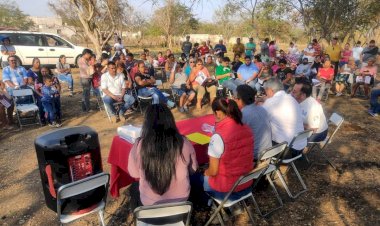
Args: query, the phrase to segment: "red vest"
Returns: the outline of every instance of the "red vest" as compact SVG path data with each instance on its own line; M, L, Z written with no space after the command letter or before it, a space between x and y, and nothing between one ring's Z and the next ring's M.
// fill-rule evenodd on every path
M215 131L221 136L224 143L224 151L219 161L218 175L209 178L210 187L219 192L228 192L239 178L239 177L248 173L253 169L253 155L254 139L250 128L245 125L239 125L231 118L227 117L220 122L216 124ZM253 183L246 183L237 187L236 191L239 191L249 187Z

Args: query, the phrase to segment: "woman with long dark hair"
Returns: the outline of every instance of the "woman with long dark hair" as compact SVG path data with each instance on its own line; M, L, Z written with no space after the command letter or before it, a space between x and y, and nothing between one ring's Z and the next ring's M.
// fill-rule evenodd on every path
M223 98L216 98L213 102L211 106L215 116L215 132L211 139L208 149L209 161L209 167L204 171L203 186L204 190L216 197L223 198L232 187L234 183L238 180L240 176L245 175L253 169L253 152L254 142L253 135L250 129L242 123L242 114L235 101ZM251 183L247 183L237 187L238 192L233 195L240 195L249 193Z
M197 163L194 149L190 142L179 133L173 116L169 108L163 104L153 104L148 107L145 113L141 136L135 143L129 155L128 168L129 174L135 178L139 178L139 187L141 203L144 205L149 205L168 202L182 201L187 200L190 192L190 187L189 174L193 172L197 169Z

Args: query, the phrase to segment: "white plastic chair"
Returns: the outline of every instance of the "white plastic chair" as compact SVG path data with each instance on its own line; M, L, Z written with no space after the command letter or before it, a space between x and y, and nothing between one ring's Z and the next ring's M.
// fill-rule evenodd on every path
M339 171L336 166L332 163L327 156L326 156L324 151L328 144L332 143L332 139L337 132L340 128L344 121L344 118L338 114L336 113L334 113L330 116L329 121L329 125L331 126L335 126L335 128L331 135L326 137L325 140L324 140L320 142L308 142L309 146L310 144L309 150L307 154L309 154L311 151L316 149L329 164L332 167L337 171L339 172ZM309 161L307 157L306 159Z
M36 103L32 89L14 89L12 93L15 109L17 117L21 130L23 126L38 124L41 126L41 120L39 116L39 109ZM26 103L22 102L20 103L21 98L26 98L30 100L32 100ZM31 120L35 121L31 124L30 122Z
M59 187L57 194L57 210L58 218L61 224L69 223L90 214L97 212L99 217L100 222L102 226L105 226L104 218L103 213L105 208L108 190L110 176L106 173L101 173L94 175ZM105 190L102 200L98 203L96 207L90 211L82 214L62 214L62 209L63 200L68 198L82 194L92 190L104 186Z
M215 209L214 213L211 215L209 219L205 225L209 225L213 221L215 217L218 217L219 222L223 226L224 222L222 217L220 213L221 209L227 207L231 207L239 203L243 204L244 208L247 212L252 223L254 222L254 220L252 214L249 210L247 205L246 200L250 198L252 199L254 203L256 203L256 202L251 190L247 195L242 196L238 199L234 200L229 200L229 198L233 192L237 192L235 190L237 186L244 184L253 180L257 180L254 182L257 183L261 177L268 168L268 164L266 164L258 168L254 169L249 173L245 175L240 177L235 183L228 193L226 195L223 200L218 199L207 193L211 198L213 202L212 204ZM256 205L257 208L257 204L254 205Z
M290 190L279 168L277 166L276 171L276 173L278 176L286 191L289 196L289 197L294 199L298 197L301 194L307 191L307 187L303 180L294 163L294 161L302 157L303 153L302 152L298 155L294 157L288 159L284 159L291 148L293 148L294 143L299 142L310 137L314 131L310 130L306 130L304 131L299 133L294 137L286 150L282 156L283 157L277 158L272 158L273 162L278 163L281 165L285 165L293 169L299 181L303 188L303 190L299 191L297 194L293 195Z
M184 202L180 202L161 204L146 206L137 207L134 211L135 226L136 225L140 226L145 225L163 225L178 226L183 225L190 226L190 220L192 209L192 203L188 201Z

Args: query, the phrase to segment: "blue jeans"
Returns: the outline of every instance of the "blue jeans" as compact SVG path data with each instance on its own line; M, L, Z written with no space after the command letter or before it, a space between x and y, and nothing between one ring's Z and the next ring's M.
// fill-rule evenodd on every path
M49 101L42 101L42 105L46 114L47 114L47 118L49 123L55 122L56 120L56 112L54 106L53 100Z
M308 142L320 142L324 140L325 140L326 136L327 138L328 130L326 130L320 133L315 133L311 135L308 139Z
M69 90L72 91L73 91L73 79L71 74L60 74L57 76L60 81L67 82L69 87Z
M224 81L222 84L222 86L234 92L235 94L237 87L237 86L246 84L243 80L237 79L229 79L231 80ZM248 85L252 87L253 88L255 88L256 82L257 79L254 79L254 80L248 83Z
M90 110L90 93L92 84L91 83L91 79L87 78L80 78L80 81L83 89L82 98L82 109L85 113L86 112Z
M138 91L138 95L140 96L147 97L152 96L153 100L152 104L157 104L161 102L163 103L167 103L167 99L160 90L155 87L148 88L144 87L145 88L140 88Z
M62 116L61 109L61 107L60 96L56 97L53 97L53 101L55 112L56 118L60 121Z
M374 113L380 113L380 102L379 104L378 99L380 95L380 89L373 89L370 95L370 99L371 111L372 109Z
M135 98L132 96L125 94L123 98L124 104L121 106L120 113L122 116L125 112L125 111L131 107L135 101ZM117 102L109 96L104 96L102 98L108 110L112 115L116 115L116 110L113 104Z

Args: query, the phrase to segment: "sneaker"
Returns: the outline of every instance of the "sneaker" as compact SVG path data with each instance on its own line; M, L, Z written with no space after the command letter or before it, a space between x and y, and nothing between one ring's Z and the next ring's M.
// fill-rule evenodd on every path
M57 123L56 122L55 127L58 128L62 127L62 124L61 123Z
M369 111L368 109L368 114L372 116L372 117L376 117L379 115L377 113L373 112L374 111L370 109Z
M179 112L184 113L185 112L184 107L180 107L179 110Z
M336 94L337 97L342 95L343 94L339 92L337 93Z
M116 116L115 119L116 124L117 123L121 121L119 116Z
M69 97L71 97L75 94L71 91L70 90Z
M134 111L134 110L130 108L126 110L123 115L126 116L124 115L129 115L135 112Z
M183 108L185 112L189 112L189 109L187 105L184 105Z

